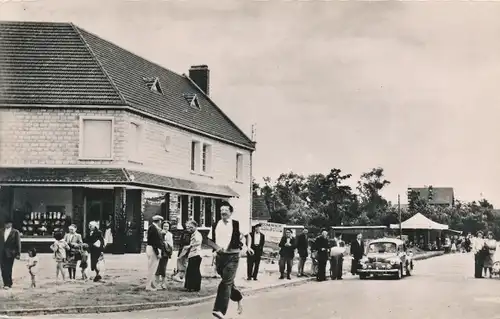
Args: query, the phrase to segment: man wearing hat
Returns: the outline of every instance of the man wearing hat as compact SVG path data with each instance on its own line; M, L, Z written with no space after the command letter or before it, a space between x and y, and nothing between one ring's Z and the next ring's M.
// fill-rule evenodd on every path
M5 227L0 230L0 266L4 288L5 289L10 289L13 283L12 278L12 271L15 258L16 259L20 259L21 246L20 235L18 231L12 227L12 220L9 219L5 221Z
M156 270L157 270L161 255L161 252L165 250L164 243L161 233L161 224L164 219L161 215L156 215L152 217L152 224L148 227L147 239L146 254L148 258L148 273L146 285L146 290L155 291L156 289L156 283L153 282L155 277Z
M260 232L261 224L257 224L253 227L253 231L248 235L248 241L247 246L253 250L253 254L247 251L247 280L257 280L261 258L262 257L265 240L265 235Z

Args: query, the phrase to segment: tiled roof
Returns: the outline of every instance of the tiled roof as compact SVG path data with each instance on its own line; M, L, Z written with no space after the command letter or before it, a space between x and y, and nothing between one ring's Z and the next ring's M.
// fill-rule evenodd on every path
M45 183L49 184L54 183L69 183L73 184L88 183L120 183L127 182L127 177L123 169L81 168L0 168L0 182L5 183Z
M92 55L83 43L81 38L71 24L39 24L17 23L0 23L0 103L11 104L101 105L124 105L124 103Z
M137 171L131 170L127 170L131 183L140 184L138 185L154 186L170 190L175 190L193 193L211 195L216 195L230 197L238 197L239 195L229 187L225 185L214 185L201 183L197 183L192 181L170 177Z
M185 76L173 72L138 56L69 23L19 22L0 22L0 104L46 104L70 106L87 105L125 105L182 126L221 138L254 149L254 143L208 98ZM159 78L162 94L151 91L144 78ZM184 96L197 94L200 109L192 108Z

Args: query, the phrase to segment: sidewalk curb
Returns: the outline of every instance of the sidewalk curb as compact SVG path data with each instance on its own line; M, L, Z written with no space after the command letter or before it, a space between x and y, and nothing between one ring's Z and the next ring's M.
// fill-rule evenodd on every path
M128 312L154 309L161 308L167 308L185 306L202 303L214 299L217 295L213 295L190 299L171 301L149 303L116 305L104 306L83 306L67 307L53 308L31 309L0 310L0 317L5 316L34 316L48 315L65 314L87 314L98 313L121 312ZM242 290L242 293L247 296L266 291L272 290L278 288L283 288L297 286L308 282L314 280L314 277L289 282L281 283L265 287L255 288L247 288Z

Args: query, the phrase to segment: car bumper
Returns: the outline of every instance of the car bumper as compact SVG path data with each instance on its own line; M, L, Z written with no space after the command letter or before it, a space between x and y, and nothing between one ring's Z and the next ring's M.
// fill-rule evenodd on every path
M398 273L399 270L397 269L358 269L358 273L367 274L394 274Z

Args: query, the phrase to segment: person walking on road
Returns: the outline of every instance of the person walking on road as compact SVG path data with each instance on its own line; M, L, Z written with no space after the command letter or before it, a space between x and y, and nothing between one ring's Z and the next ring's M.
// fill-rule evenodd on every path
M258 224L253 227L253 231L248 235L248 240L247 245L253 250L253 254L247 253L247 280L257 280L261 258L263 254L263 250L265 242L265 235L260 232L261 225Z
M9 219L5 221L4 228L0 232L0 268L4 289L11 289L13 283L12 276L12 272L15 259L19 260L21 251L21 244L19 231L13 228L12 220Z
M250 255L254 253L252 249L246 246L244 237L240 231L240 225L238 221L231 218L233 211L233 207L227 202L223 202L220 209L221 215L221 220L214 224L208 236L217 247L215 252L216 256L216 264L217 272L221 277L221 281L218 287L217 294L213 308L212 314L215 318L224 319L228 309L229 301L232 300L238 303L238 313L243 313L242 302L243 297L241 293L235 286L234 282L239 262L241 250L246 249Z
M477 278L483 278L482 274L485 256L485 242L483 238L483 232L478 230L477 237L472 240L472 251L474 254L475 266L474 277Z
M157 289L155 280L155 276L161 256L161 255L165 250L164 246L165 246L161 231L160 226L163 220L163 217L159 215L152 216L152 224L149 226L147 234L147 240L146 253L148 260L148 270L146 286L146 290L152 291L156 291Z
M301 234L298 235L296 239L297 249L299 256L298 273L298 277L302 277L305 276L304 272L304 268L308 255L309 244L308 233L308 229L304 228Z
M351 267L351 271L352 275L356 275L357 274L357 270L359 266L359 261L361 260L365 253L365 249L361 234L360 232L357 236L356 240L352 242L351 247L351 254L353 258L352 261Z

